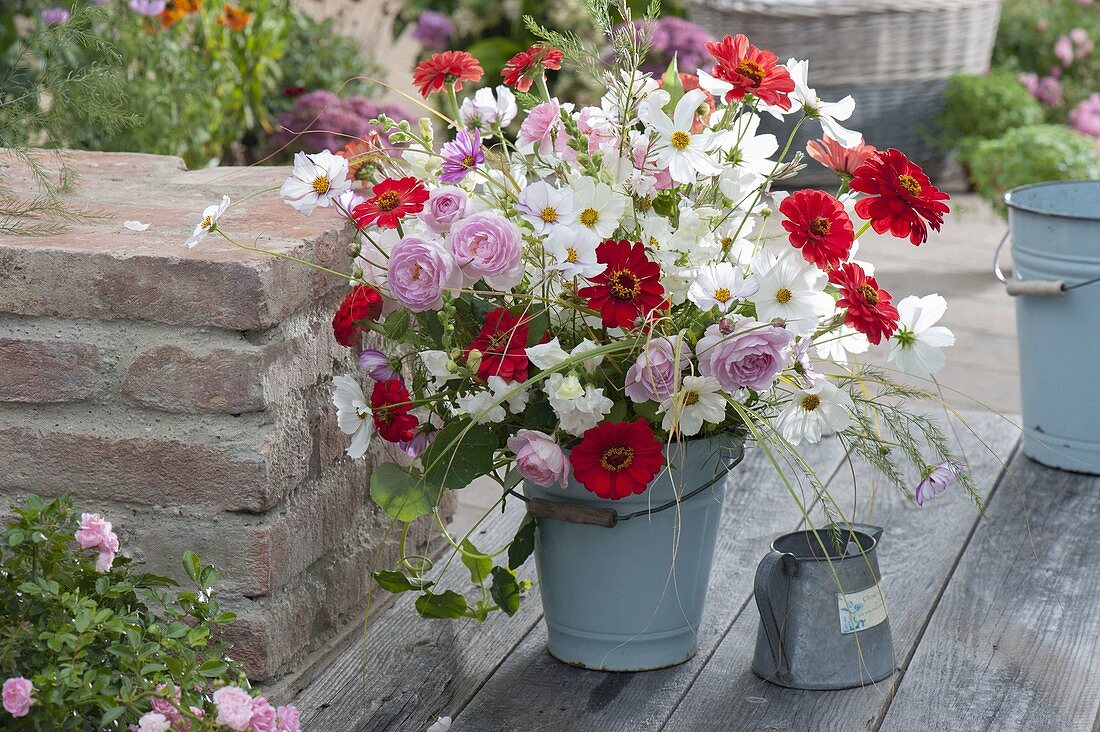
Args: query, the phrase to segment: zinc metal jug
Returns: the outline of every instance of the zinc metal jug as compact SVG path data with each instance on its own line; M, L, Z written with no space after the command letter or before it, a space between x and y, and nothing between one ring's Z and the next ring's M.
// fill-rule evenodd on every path
M845 689L877 682L892 675L895 665L890 626L882 591L876 551L883 528L862 524L840 524L840 552L836 548L835 534L826 530L793 532L777 538L758 567L755 580L755 595L761 618L752 668L755 675L780 686L801 689Z

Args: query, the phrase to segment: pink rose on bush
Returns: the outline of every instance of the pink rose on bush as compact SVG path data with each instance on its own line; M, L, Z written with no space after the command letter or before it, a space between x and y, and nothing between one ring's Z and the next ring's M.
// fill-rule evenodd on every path
M148 712L139 719L137 727L137 732L170 732L172 724L163 713L155 712Z
M291 704L286 706L281 706L277 708L277 732L300 732L301 729L299 713L296 707Z
M689 366L692 353L689 345L678 335L670 339L665 337L653 338L626 373L625 382L625 393L634 403L642 403L648 401L662 402L674 392L678 384L681 372Z
M760 391L768 389L785 366L788 359L786 352L792 336L786 329L760 323L750 318L745 318L736 323L732 332L725 334L719 324L710 325L696 347L700 373L717 379L725 391L732 392L744 387Z
M1078 132L1100 139L1100 93L1094 93L1084 100L1068 114L1068 118Z
M519 230L515 225L497 213L484 212L474 214L458 222L452 227L449 238L452 253L468 284L484 278L491 287L501 290L509 290L521 280L524 272L521 256L523 243Z
M112 530L112 524L97 513L82 513L80 527L74 536L83 549L90 549L95 548L99 550L96 566L96 572L107 572L112 565L119 548L119 542L117 536Z
M526 479L537 485L546 487L556 482L563 488L567 485L569 470L569 462L562 449L552 437L537 431L522 429L507 440L507 446L517 457L516 463L517 471Z
M461 285L461 274L451 254L436 243L410 236L401 240L392 251L387 271L387 282L395 298L413 312L422 312L439 309L443 303L443 293L445 289L459 289Z
M462 218L466 211L467 195L462 189L454 186L441 186L430 192L428 200L423 211L416 215L432 230L439 234L445 234L455 222Z
M236 686L227 686L214 691L213 700L218 712L215 722L238 732L243 732L248 729L252 718L252 697L244 690Z
M3 708L14 717L22 717L27 715L34 701L32 697L33 685L31 681L23 677L13 677L8 679L3 683L2 692Z
M264 697L257 697L252 700L250 726L251 732L277 732L276 719L277 715L276 711Z

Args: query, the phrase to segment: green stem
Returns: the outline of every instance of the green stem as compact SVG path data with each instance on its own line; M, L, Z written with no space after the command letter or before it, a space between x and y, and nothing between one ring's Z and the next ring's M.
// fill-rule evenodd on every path
M873 222L867 220L855 234L854 239L857 239L869 230Z

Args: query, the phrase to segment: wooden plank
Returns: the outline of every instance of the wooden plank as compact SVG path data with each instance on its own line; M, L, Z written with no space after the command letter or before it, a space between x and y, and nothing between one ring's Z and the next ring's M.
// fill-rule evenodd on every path
M831 692L787 690L767 683L754 676L750 669L759 619L754 601L740 615L666 725L666 730L857 730L875 724L888 701L898 676L865 688ZM954 491L919 509L902 498L892 487L878 478L873 512L869 512L871 498L867 486L876 481L873 469L855 464L858 493L853 491L850 473L831 483L830 491L847 508L858 504L857 518L886 527L879 558L897 660L904 667L923 630L937 598L948 581L958 555L980 517L961 491ZM994 458L969 431L958 429L961 447L978 486L989 495L1019 436L1016 428L993 415L967 417L972 427L1001 459ZM919 715L907 719L912 724L922 719ZM903 724L892 729L908 729Z
M325 673L293 699L301 711L304 729L347 732L358 730L423 730L439 716L449 715L463 706L508 653L541 618L541 603L536 589L524 601L519 612L510 618L498 612L484 625L470 620L422 620L414 610L415 593L405 593L369 626L364 637L346 650ZM509 501L507 513L494 512L470 537L482 551L495 550L511 538L525 512L520 501ZM455 558L442 576L441 587L459 590L470 586L469 571ZM534 575L533 563L520 572L521 576Z
M727 494L707 603L699 639L700 652L690 661L677 667L642 673L602 673L574 668L556 661L547 653L545 625L539 623L457 717L456 730L519 730L633 732L658 729L701 668L750 593L756 565L774 535L799 524L800 513L762 450L752 449L736 472ZM836 440L829 440L806 451L806 457L824 481L840 467L844 452ZM803 495L808 506L813 495Z
M990 507L995 521L979 526L935 612L881 729L903 729L907 720L921 720L921 728L961 730L1095 730L1100 702L1100 542L1096 541L1100 518L1100 479L1041 467L1020 455L1012 464L1014 480L1003 481Z

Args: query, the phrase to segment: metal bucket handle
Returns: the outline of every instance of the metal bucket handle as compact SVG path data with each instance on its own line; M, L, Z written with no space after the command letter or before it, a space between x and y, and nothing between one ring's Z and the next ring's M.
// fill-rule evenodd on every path
M1030 280L1026 281L1006 278L1000 266L1000 257L1003 247L1010 237L1011 231L1010 229L1005 232L996 249L993 263L994 275L1000 282L1006 285L1006 292L1011 296L1028 296L1041 297L1064 296L1071 290L1098 282L1100 282L1100 277L1068 285L1062 280Z

